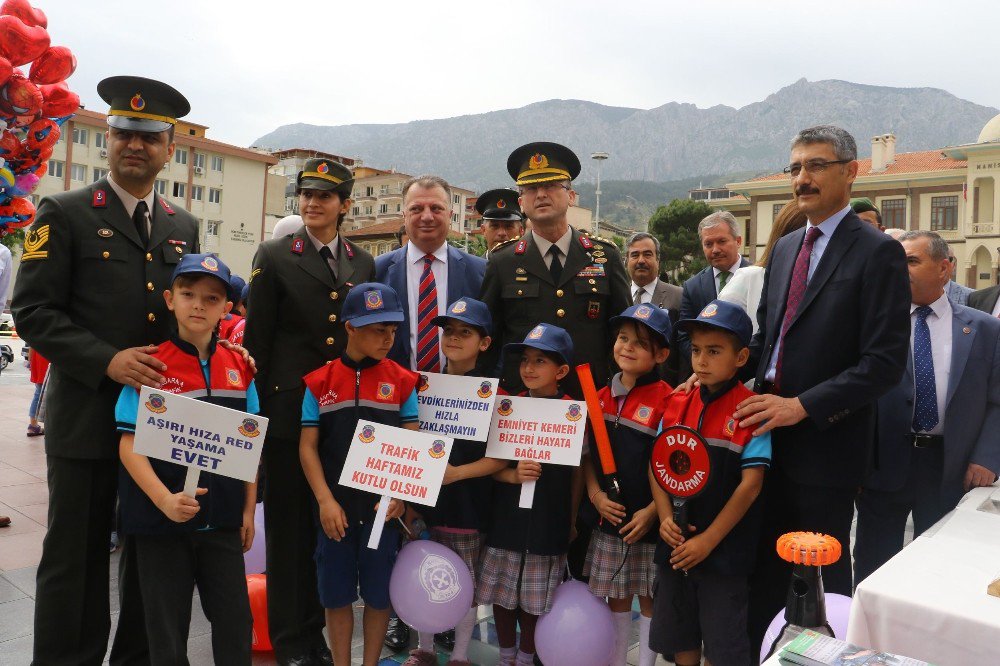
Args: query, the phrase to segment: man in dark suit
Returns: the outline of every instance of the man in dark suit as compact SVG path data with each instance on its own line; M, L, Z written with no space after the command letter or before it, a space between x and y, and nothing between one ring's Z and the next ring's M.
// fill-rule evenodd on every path
M372 281L375 263L370 254L338 233L351 202L353 175L347 167L333 160L315 158L306 160L296 182L300 211L304 225L292 234L271 239L260 246L253 262L245 341L258 366L256 381L261 403L261 413L270 419L263 456L265 525L267 555L269 632L278 662L283 666L312 666L332 661L322 633L326 621L319 599L313 557L315 546L314 500L303 473L298 453L304 386L302 376L341 356L346 347L347 334L340 316L346 294L356 284Z
M707 304L716 298L736 270L750 263L740 255L742 240L738 222L729 211L716 211L699 222L698 231L704 255L710 265L684 283L679 315L681 319L694 319ZM675 353L679 380L686 380L691 374L690 352L691 348L688 334L682 331L675 332L678 343Z
M854 498L863 478L874 433L874 402L900 381L905 368L909 331L909 292L905 256L899 243L859 219L849 208L851 186L857 174L856 144L848 132L830 125L802 130L793 140L790 165L786 169L801 208L808 218L806 227L779 239L769 259L758 314L759 330L752 340L750 366L756 365L756 396L744 400L736 414L744 427L756 427L754 435L773 430L773 464L764 492L765 522L759 545L757 569L751 579L749 630L758 645L767 625L784 603L791 569L774 554L775 539L786 531L820 531L837 538L848 553ZM850 558L845 556L824 570L826 590L850 596L852 590Z
M480 297L490 309L495 323L494 343L484 356L487 372L497 372L502 361L501 350L504 344L522 341L527 333L539 323L550 323L566 329L572 338L576 363L589 362L597 387L608 382L611 338L609 319L619 314L631 304L627 277L619 252L613 242L578 231L568 224L567 211L577 198L570 182L580 173L580 161L569 148L549 141L523 145L508 157L508 171L519 187L521 208L531 223L531 230L519 239L502 244L492 250ZM522 390L517 359L506 359L501 380L505 390L515 393ZM578 399L582 397L575 371L561 382L565 391Z
M437 372L443 372L444 359L440 349L438 328L430 321L440 312L445 312L449 304L464 296L477 298L486 266L485 260L447 245L452 209L451 188L445 180L435 176L419 176L403 185L403 205L404 223L408 242L399 249L377 257L375 262L376 280L394 288L407 305L404 311L406 317L397 330L393 346L388 355L393 360L410 369Z
M991 314L995 317L1000 317L1000 286L992 286L974 292L968 295L967 305L972 308Z
M948 282L951 268L946 241L932 231L909 231L900 238L907 256L912 296L912 349L902 381L878 400L878 427L873 470L857 500L858 518L854 549L856 585L902 549L907 516L912 512L915 538L957 505L962 495L973 487L992 485L1000 468L1000 319L952 302L943 287Z
M656 237L646 232L637 232L628 239L625 249L626 270L631 279L630 291L632 295L632 305L648 303L667 310L672 325L678 321L683 289L659 279L660 257L660 243ZM661 376L672 386L678 384L679 353L672 353L666 362L661 365ZM671 347L677 348L676 339L672 334Z
M180 258L199 251L198 220L155 194L153 183L174 152L174 123L191 109L184 97L168 85L147 79L121 76L102 80L97 92L110 105L107 138L110 175L88 187L43 198L26 239L12 305L19 334L52 362L47 397L46 449L49 498L48 528L37 573L33 664L100 664L105 655L110 628L108 539L112 530L119 467L118 444L114 408L123 385L161 387L163 364L149 355L169 336L171 318L162 295ZM111 664L148 662L148 649L131 539L125 538L118 583L122 610L110 658Z

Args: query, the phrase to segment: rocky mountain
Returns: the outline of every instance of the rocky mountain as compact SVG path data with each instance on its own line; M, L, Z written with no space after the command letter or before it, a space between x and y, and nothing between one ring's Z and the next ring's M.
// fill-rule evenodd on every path
M305 146L360 159L367 165L415 174L428 172L442 175L455 184L479 191L511 182L504 166L510 150L531 140L552 140L569 145L584 161L583 180L594 181L597 169L588 157L593 151L607 151L611 156L602 166L602 178L610 180L667 181L704 175L777 170L788 161L788 142L799 128L828 122L845 127L858 139L860 156L870 155L870 137L892 131L897 136L897 152L931 149L974 141L982 127L999 110L963 100L941 89L870 86L835 80L811 82L803 79L741 109L720 105L702 110L692 104L671 102L650 110L606 106L581 100L549 100L518 108L444 119L414 121L401 124L328 126L296 124L282 126L257 140L254 145L275 149Z

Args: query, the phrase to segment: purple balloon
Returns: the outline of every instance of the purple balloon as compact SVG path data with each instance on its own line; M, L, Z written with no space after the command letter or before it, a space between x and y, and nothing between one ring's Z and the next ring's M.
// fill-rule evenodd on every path
M416 540L409 543L400 550L390 577L390 597L394 611L405 623L420 632L440 633L455 627L472 606L474 591L472 578L467 565L457 554L442 544L427 540Z
M536 627L535 644L539 659L547 666L606 666L611 663L615 644L615 634L611 611L605 602L592 594L586 584L580 581L570 580L561 584L555 591L551 611L539 618ZM587 630L580 632L581 626Z
M825 600L827 619L837 639L846 640L848 623L852 599L846 596L834 593L825 593ZM761 647L760 662L763 663L772 644L778 637L785 623L783 608L771 622L767 630Z
M247 575L265 573L266 569L266 552L264 518L263 503L258 503L255 508L254 524L255 528L255 533L254 540L249 550L244 554L245 570Z

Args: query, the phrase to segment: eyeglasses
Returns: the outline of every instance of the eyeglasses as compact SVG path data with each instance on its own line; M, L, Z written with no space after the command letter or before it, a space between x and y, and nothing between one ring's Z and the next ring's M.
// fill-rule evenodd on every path
M846 164L854 160L837 160L833 161L817 160L811 160L801 164L797 163L791 164L787 166L783 169L783 173L796 178L803 169L808 173L821 173L831 166L838 164Z
M524 185L520 187L521 194L530 194L534 195L539 190L549 193L557 189L571 190L570 186L564 183L556 181L550 182Z

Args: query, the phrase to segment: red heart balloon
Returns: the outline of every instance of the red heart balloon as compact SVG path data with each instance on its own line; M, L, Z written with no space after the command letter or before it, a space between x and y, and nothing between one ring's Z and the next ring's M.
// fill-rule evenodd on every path
M42 10L32 7L27 0L6 0L0 7L0 15L9 15L18 17L24 23L29 26L39 26L43 28L47 28L47 18L45 14Z
M79 107L79 96L70 90L64 81L56 84L44 85L40 87L43 96L42 115L48 118L60 118L75 113Z
M37 26L28 26L17 17L3 14L0 18L0 55L7 58L13 66L23 65L36 59L49 48L50 38L45 28Z
M0 56L0 85L5 84L13 73L13 67L8 59Z
M48 49L31 64L29 79L36 84L54 84L66 79L76 70L77 60L68 47L62 46L53 46Z

